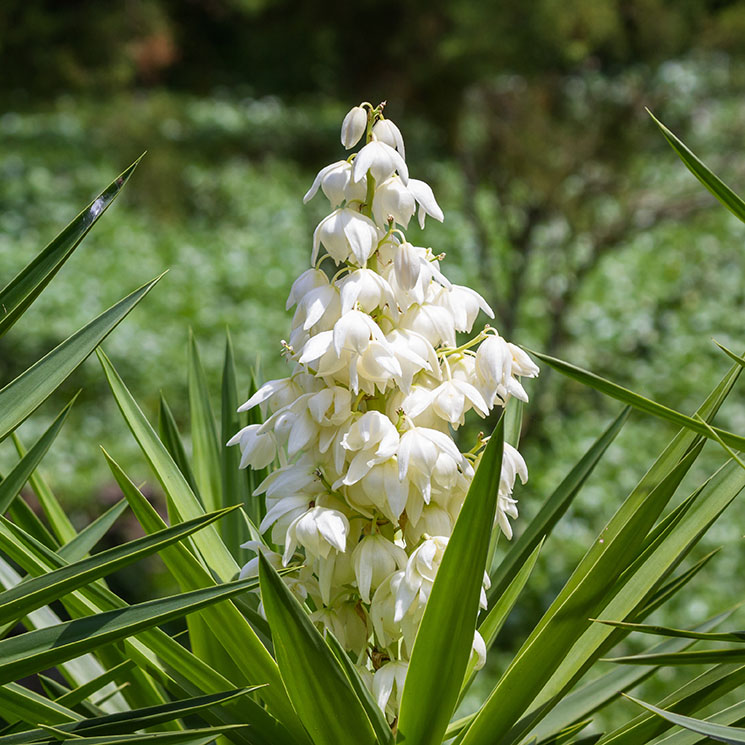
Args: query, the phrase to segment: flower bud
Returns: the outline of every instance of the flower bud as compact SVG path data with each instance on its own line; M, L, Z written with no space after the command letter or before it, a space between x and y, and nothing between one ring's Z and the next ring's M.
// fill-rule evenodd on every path
M368 118L367 112L362 106L355 106L348 112L343 121L341 129L341 143L347 149L354 147L364 134L367 126Z
M364 602L370 603L370 592L379 586L382 581L396 570L404 569L408 558L404 549L379 534L365 536L355 548L353 554L353 561L355 573L360 594Z
M408 667L408 663L401 661L391 661L380 667L374 674L373 687L373 694L380 708L385 712L390 699L393 696L397 708L400 704L405 679Z

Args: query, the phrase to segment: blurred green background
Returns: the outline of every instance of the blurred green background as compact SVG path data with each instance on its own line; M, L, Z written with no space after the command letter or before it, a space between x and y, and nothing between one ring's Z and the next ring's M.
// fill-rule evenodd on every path
M104 345L147 413L154 416L161 390L186 433L186 341L193 328L217 399L226 326L232 334L244 387L259 355L264 378L285 374L278 341L290 328L284 304L290 283L307 264L313 228L326 211L321 199L303 207L301 198L319 168L342 156L337 129L346 110L362 100L388 100L387 114L403 129L411 173L430 182L447 217L411 237L448 254L443 268L453 280L476 287L496 309L496 326L506 338L580 364L681 411L691 411L730 366L710 339L743 351L743 226L713 201L677 160L644 110L648 107L736 189L745 190L745 66L745 3L722 0L544 0L485 3L480 0L415 0L306 3L289 0L134 0L110 4L87 0L4 0L0 8L0 275L6 282L99 191L144 151L148 152L126 190L23 320L0 343L0 380L8 381L92 316L166 268L169 275ZM113 404L96 361L90 359L21 431L29 442L76 390L83 389L69 422L46 462L45 474L79 525L118 497L97 447L101 443L133 474L150 486L153 482ZM673 434L665 424L634 415L545 550L530 594L510 620L506 636L517 640L620 501ZM546 370L530 386L522 447L532 478L517 494L525 521L621 407ZM681 626L743 598L745 505L740 501L700 550L726 544L701 581L669 610ZM720 417L721 426L745 432L743 393L736 391ZM700 483L722 459L711 443L687 484ZM0 469L14 462L9 442L0 445ZM135 598L149 594L139 577L129 591Z

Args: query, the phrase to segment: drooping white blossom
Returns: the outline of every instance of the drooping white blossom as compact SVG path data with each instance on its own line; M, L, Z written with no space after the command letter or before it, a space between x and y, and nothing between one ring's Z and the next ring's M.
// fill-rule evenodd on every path
M414 639L451 534L488 438L480 436L474 447L454 438L468 418L482 418L514 397L527 402L527 394L519 379L535 377L539 370L527 354L488 326L460 346L458 334L470 333L480 318L493 319L492 309L474 289L451 283L440 269L443 255L407 240L404 232L415 213L422 228L427 215L442 222L444 216L429 185L408 175L403 135L378 107L363 104L348 111L341 128L341 143L349 150L362 141L359 151L320 170L304 198L305 203L321 192L332 208L313 233L310 265L291 286L286 309L294 308L291 330L283 352L291 368L287 377L265 383L238 411L259 407L264 423L245 426L227 443L241 448L241 467L273 469L254 492L264 497L266 510L258 530L266 542L250 541L244 548L263 553L275 568L301 566L282 575L295 596L312 607L311 619L320 629L332 632L352 656L360 675L391 722L396 717ZM494 524L510 539L518 512L513 492L516 480L527 481L527 465L517 449L505 443ZM487 649L481 635L475 633L471 658L476 670L484 664ZM254 576L258 561L255 557L244 566L243 576ZM480 605L485 610L489 576L484 575Z

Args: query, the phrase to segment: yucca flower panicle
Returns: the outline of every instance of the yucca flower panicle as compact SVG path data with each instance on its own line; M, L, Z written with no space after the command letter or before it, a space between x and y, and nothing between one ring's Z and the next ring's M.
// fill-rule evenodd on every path
M340 140L347 150L360 145L359 151L320 170L305 196L306 202L322 193L332 210L314 230L310 264L292 285L286 307L294 310L291 333L283 352L291 369L288 377L265 383L239 410L260 406L265 423L246 426L227 443L241 447L241 467L276 466L255 492L265 495L267 512L259 528L278 550L251 542L244 547L263 552L275 566L290 566L299 559L304 568L282 576L295 595L311 605L311 617L321 630L330 629L353 656L375 699L392 722L396 716L413 642L449 538L486 442L482 436L469 452L461 452L452 435L469 416L486 417L493 408L505 406L511 397L528 401L519 377L536 377L538 369L531 359L488 324L465 344L457 345L457 332L470 333L480 313L492 320L492 309L474 289L450 283L439 267L443 255L408 242L404 232L415 213L423 228L426 215L442 222L444 215L429 185L409 176L402 133L379 106L363 103L344 116ZM512 493L516 478L527 481L526 464L516 448L505 444L496 523L509 539L517 510ZM472 652L479 668L487 655L484 640L476 634ZM243 573L256 573L256 559L250 559Z

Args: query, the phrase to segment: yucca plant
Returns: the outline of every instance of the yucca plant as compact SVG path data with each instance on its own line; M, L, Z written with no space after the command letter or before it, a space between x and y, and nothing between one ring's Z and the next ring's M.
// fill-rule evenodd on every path
M452 288L439 270L439 257L408 244L402 230L419 204L420 214L442 217L429 187L408 177L401 134L376 106L353 108L341 129L346 148L365 138L361 152L321 171L309 197L320 187L337 208L317 229L315 250L336 263L328 274L313 267L294 285L290 300L297 303L293 335L283 349L294 366L288 379L260 385L253 379L246 413L240 413L232 346L227 339L218 427L195 340L189 346L190 455L164 398L153 428L99 344L156 283L148 283L96 318L0 391L0 433L14 439L20 460L0 483L0 581L6 589L0 595L0 744L72 741L82 743L244 743L248 745L336 745L340 743L503 745L537 743L745 743L745 702L700 720L691 717L745 682L743 633L715 631L730 615L727 610L692 631L644 625L645 618L696 577L712 556L688 563L689 553L745 486L745 467L736 454L745 438L712 426L745 361L725 349L735 364L690 418L563 361L532 352L541 362L627 405L545 501L535 518L504 548L495 539L517 517L511 487L526 468L517 451L523 390L515 376L538 372L524 351L503 341L491 328L458 346L454 331L470 329L481 302L468 288ZM682 427L604 527L476 712L453 721L457 706L525 587L546 540L623 426L631 407ZM109 453L102 453L125 499L78 533L38 468L69 412L69 403L35 444L26 450L14 432L95 348L118 408L166 497L169 526ZM128 180L136 164L118 178L0 293L0 333L6 333L49 282ZM614 731L590 733L593 716L666 665L706 664L707 668L654 705L640 702L639 715ZM157 552L181 593L131 606L107 586L108 574ZM745 221L745 204L660 124L662 132L689 168L724 205ZM470 407L484 416L495 406L505 408L493 433L463 455L451 439ZM677 490L709 438L721 445L723 466L682 500ZM613 671L598 675L594 666L631 632L664 637L643 654L618 658ZM129 507L147 536L95 554L98 542ZM173 637L161 625L185 616L187 632ZM27 482L44 513L40 519L20 493ZM730 643L726 649L692 649L702 639ZM44 691L15 682L35 674ZM257 555L246 565L245 545ZM449 319L432 307L450 308Z

